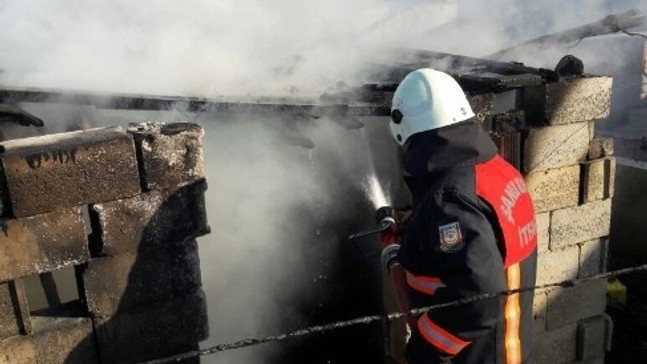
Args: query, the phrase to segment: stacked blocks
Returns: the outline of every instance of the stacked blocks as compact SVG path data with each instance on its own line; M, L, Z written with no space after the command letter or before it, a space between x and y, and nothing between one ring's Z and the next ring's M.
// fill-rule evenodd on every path
M605 271L615 172L612 140L594 138L594 122L609 115L611 88L611 77L580 77L526 89L523 101L529 128L525 133L522 169L537 212L539 248L537 284L542 285L595 275ZM605 315L606 299L606 280L593 280L573 287L538 290L535 296L534 348L533 353L535 363L576 363L603 362L605 351L610 343L611 327L610 319Z
M0 205L0 363L133 363L198 349L198 343L208 336L206 302L202 287L196 238L208 233L204 195L206 190L202 144L203 131L200 126L188 123L148 124L131 126L127 131L111 127L8 141L1 144ZM72 315L67 312L57 315L55 306L46 315L30 310L22 281L24 277L47 273L65 267L75 267L80 300L75 305L83 307Z

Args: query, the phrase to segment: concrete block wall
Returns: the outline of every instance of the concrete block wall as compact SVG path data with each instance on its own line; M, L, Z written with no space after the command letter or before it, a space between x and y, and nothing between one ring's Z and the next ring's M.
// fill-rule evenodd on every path
M580 77L525 89L521 102L526 114L527 125L522 142L522 168L537 211L539 247L537 285L543 285L594 275L605 271L614 183L615 165L612 140L597 139L594 132L595 122L609 115L611 88L611 77ZM605 350L609 349L612 324L606 313L606 280L595 280L565 288L553 288L537 291L535 297L533 353L535 363L578 363L603 362Z
M204 198L206 187L202 147L203 128L191 123L154 124L146 123L127 128L104 128L0 142L0 363L133 363L198 349L198 343L208 336L206 301L202 288L196 237L209 233ZM31 310L23 283L24 278L68 267L74 268L79 301L37 311Z

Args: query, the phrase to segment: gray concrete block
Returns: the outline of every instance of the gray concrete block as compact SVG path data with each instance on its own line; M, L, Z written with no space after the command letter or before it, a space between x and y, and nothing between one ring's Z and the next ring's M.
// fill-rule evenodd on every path
M597 239L579 244L580 250L578 278L582 278L592 276L603 272L605 269L608 245L608 240L604 238L600 239Z
M614 188L616 163L615 158L603 158L595 160L589 161L582 163L582 202L586 203L591 201L609 198L613 196L614 192Z
M579 246L569 246L564 248L545 251L538 254L537 272L537 276L536 280L538 285L559 282L565 280L573 279L577 278L579 267Z
M595 133L596 121L589 121L589 148L590 146L590 141L594 139L595 137Z
M536 218L538 239L538 253L541 254L549 249L550 237L550 213L546 212L547 213L542 213L536 214Z
M26 297L22 280L15 280L4 283L0 283L0 339L21 334L24 335L31 333L31 321Z
M604 198L612 198L615 193L615 187L616 165L616 158L607 158L605 164L605 185Z
M107 321L95 319L95 332L100 349L101 362L106 363L136 363L182 353L198 349L198 342L208 337L208 326L206 300L203 290L199 290L193 294L171 300L163 303L158 303L138 310L120 312Z
M609 235L611 214L611 199L605 199L584 204L580 206L562 209L553 211L551 215L550 244L551 249L563 247Z
M32 364L37 363L38 355L38 351L35 343L30 336L15 336L6 339L0 340L0 364Z
M599 315L605 312L606 306L606 280L595 280L587 282L581 283L573 287L565 288L559 288L549 292L546 319L547 330L551 330L566 325L577 322L582 319Z
M603 356L606 350L610 346L611 336L609 324L612 320L606 314L589 318L583 320L578 323L577 336L577 353L576 357L578 361L583 361L601 357Z
M155 250L144 251L137 253L129 253L113 257L96 258L91 260L82 274L88 309L93 318L97 318L104 321L115 315L119 311L128 311L138 307L152 305L158 302L164 302L174 297L180 297L193 292L201 286L200 264L196 240L191 240L186 242L174 244Z
M526 185L533 200L534 209L537 213L569 207L577 205L579 200L580 178L580 168L576 165L561 168L537 171L531 173L525 176Z
M591 161L583 162L581 166L582 168L582 203L585 203L603 199L605 196L605 168L606 162L604 158Z
M139 174L132 135L112 129L93 129L93 130L56 134L8 141L1 144L5 151L0 157L3 166L7 195L14 217L30 216L53 211L62 208L97 202L108 201L135 195L140 191Z
M589 146L588 157L589 160L593 160L606 157L611 157L614 153L614 143L612 138L597 137L592 139Z
M174 190L159 191L157 190L142 194L137 197L93 205L92 208L96 213L101 232L102 247L97 248L99 254L111 256L139 250L154 249L167 244L194 238L208 233L210 229L207 220L204 194L207 188L206 182L199 182Z
M542 170L558 168L571 165L575 165L586 159L588 154L589 142L589 124L585 122L581 123L537 128L530 130L524 144L524 158L523 169L527 173L537 170Z
M601 119L607 117L610 113L612 77L600 76L598 77L581 77L554 83L550 83L526 90L523 102L527 114L532 116L533 123L544 125L555 125L570 124L584 121Z
M205 175L202 139L204 132L201 126L192 123L180 122L165 124L142 124L131 127L129 131L134 137L138 152L141 171L142 185L146 190L175 188L201 180L205 180Z
M67 266L86 262L90 256L88 249L83 218L80 207L55 211L51 213L11 220L0 221L0 282L6 281L25 276L50 271Z
M571 324L554 330L547 331L538 335L534 335L531 355L533 363L540 364L555 364L568 363L576 360L576 350L577 328L577 324Z
M38 353L38 363L65 364L80 363L87 364L99 363L99 358L93 335L93 328L92 321L88 318L44 317L33 317L34 332L33 336L33 340L36 345Z

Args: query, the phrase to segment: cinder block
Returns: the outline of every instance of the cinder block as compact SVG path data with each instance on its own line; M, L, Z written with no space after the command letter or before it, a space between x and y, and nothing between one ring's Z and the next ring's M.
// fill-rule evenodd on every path
M601 279L581 283L573 287L565 288L559 288L549 292L546 319L547 329L552 330L555 328L576 322L582 319L599 315L605 312L606 304L606 280Z
M573 362L576 358L576 350L577 328L577 324L572 324L553 330L542 333L544 334L534 335L532 349L532 362L539 364L559 364Z
M540 285L558 282L577 278L579 267L579 246L570 246L565 248L551 250L540 253L538 257L537 270L537 284Z
M611 157L614 153L614 146L613 139L611 138L598 137L591 140L589 147L588 156L588 160L593 160L606 157Z
M576 165L555 169L536 171L525 176L526 185L533 200L533 204L536 212L544 212L578 205L579 198L580 176L580 168Z
M133 311L121 312L107 321L95 319L95 330L102 363L137 363L143 361L155 359L197 349L199 341L204 340L208 335L208 326L206 302L203 290L198 290L196 293Z
M50 271L67 266L84 262L88 260L89 256L83 218L80 208L71 208L40 215L13 220L7 220L1 221L0 240L0 282L34 274Z
M601 119L607 117L610 113L612 77L600 76L602 77L582 77L543 85L525 90L523 103L527 115L534 116L533 123L541 125L555 125L570 124L584 121Z
M37 363L38 355L38 351L36 345L30 336L15 336L0 341L0 364L32 364Z
M129 132L134 136L140 162L142 185L145 190L164 189L174 188L205 179L205 173L203 157L202 139L204 132L201 126L191 123L182 122L166 124L140 124L129 128Z
M614 186L616 162L614 158L603 158L582 163L582 202L584 203L609 198L613 196L614 192Z
M589 121L589 148L590 146L590 141L594 139L595 137L595 130L596 122L594 121Z
M209 228L207 220L204 193L207 188L206 182L202 181L173 190L161 191L152 191L133 198L125 199L93 205L100 227L102 244L99 254L112 256L128 252L157 248L165 244L191 239L209 233Z
M527 173L538 170L542 170L558 168L571 165L575 165L586 159L588 154L589 142L589 124L585 122L574 124L553 126L531 129L528 134L524 146L524 171Z
M550 242L551 249L562 247L582 242L609 235L611 212L611 199L590 202L580 206L553 211L551 215Z
M0 283L0 339L21 334L25 335L31 333L31 322L29 314L29 310L23 285L21 279L4 283Z
M542 213L536 214L536 218L538 239L538 252L541 256L541 254L549 249L549 241L550 234L549 236L550 220L550 213L546 212L547 213Z
M579 244L580 249L579 268L578 278L582 278L592 276L603 272L605 267L605 259L607 256L606 252L608 248L607 239L595 239L591 241Z
M616 164L616 158L607 158L605 162L605 185L604 198L611 198L614 196L615 186Z
M612 323L611 319L607 314L589 318L583 320L578 323L577 336L577 360L582 361L591 359L603 356L608 347L610 349L611 339Z
M533 304L533 336L541 334L545 332L546 326L547 291L539 291L534 295Z
M82 275L85 289L88 308L92 317L100 319L104 321L115 315L118 311L127 311L140 307L166 301L174 297L180 297L193 292L201 286L201 277L197 244L195 239L184 243L173 244L160 249L109 257L92 259Z
M135 195L140 191L138 170L133 140L131 135L118 131L113 128L55 134L37 137L13 140L1 143L5 150L0 157L3 166L6 182L8 197L14 217L24 217L53 211L57 209L90 203L108 201Z
M92 321L88 318L41 317L33 317L34 332L33 339L38 351L38 363L64 364L71 363L81 363L86 364L98 363L98 354L93 335L93 330Z
M582 168L582 202L585 203L603 199L605 195L605 166L606 162L604 159L592 160L594 161L583 162L581 166Z

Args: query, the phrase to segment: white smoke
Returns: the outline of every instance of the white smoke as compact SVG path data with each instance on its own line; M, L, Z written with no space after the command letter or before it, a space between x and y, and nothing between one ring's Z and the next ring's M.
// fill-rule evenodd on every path
M548 0L533 2L506 0L479 1L459 0L360 0L351 2L339 0L309 2L289 0L230 0L214 2L205 0L175 1L167 0L134 2L129 1L25 0L0 2L0 17L5 31L0 34L0 48L7 50L0 55L1 81L4 85L49 87L160 94L185 94L203 96L266 94L319 91L340 81L356 80L359 71L389 48L407 46L474 56L484 56L528 39L599 19L610 13L645 6L645 0L610 1L606 0L568 1ZM539 50L524 60L535 66L554 66L556 59L543 59Z
M361 178L373 169L368 149L356 140L362 137L361 131L344 129L331 120L318 120L303 131L303 136L311 139L315 146L312 150L288 143L281 131L270 125L282 122L273 118L262 120L251 117L238 117L219 123L206 114L201 117L210 142L205 146L209 187L207 202L212 233L200 241L201 270L209 302L210 339L202 345L225 343L248 338L257 338L305 327L307 320L297 303L307 301L307 297L318 296L313 292L330 283L327 275L334 270L338 244L350 244L345 237L323 228L327 220L343 221L336 212L344 210L360 218L356 209L366 197L362 196L360 186L355 186L356 193L349 196L348 191L353 190L354 178ZM268 356L284 348L284 343L222 353L202 359L206 363L268 363ZM365 201L365 214L372 215L371 206ZM358 159L356 155L363 155L367 159Z
M2 1L0 19L8 30L0 34L0 46L8 51L0 55L0 65L4 70L3 83L21 86L57 87L125 92L203 95L278 93L288 93L295 87L307 91L311 87L327 86L351 77L367 58L384 44L378 28L366 30L375 20L391 16L393 1L363 0L351 2L340 0L312 2L288 0L267 1L257 0L215 1L199 0L177 2L169 0L134 2L124 0L110 1L27 0L19 2ZM427 6L422 1L404 1L410 4L406 10Z

